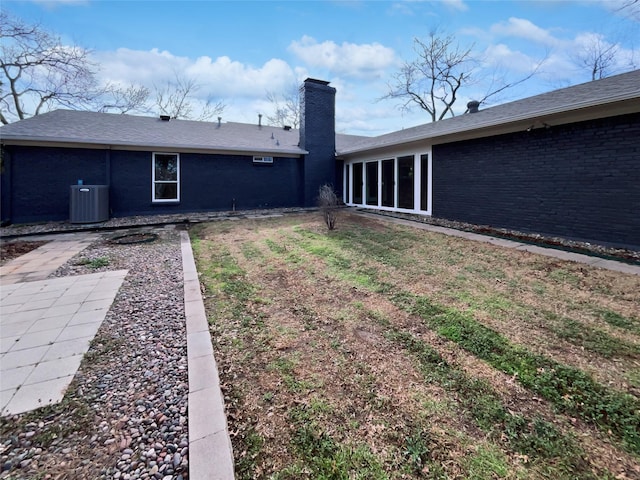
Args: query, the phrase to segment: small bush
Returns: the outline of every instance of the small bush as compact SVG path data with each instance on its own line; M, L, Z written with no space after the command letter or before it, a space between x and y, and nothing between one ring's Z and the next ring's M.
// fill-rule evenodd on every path
M338 212L339 200L331 185L325 184L319 188L318 205L328 230L334 230Z

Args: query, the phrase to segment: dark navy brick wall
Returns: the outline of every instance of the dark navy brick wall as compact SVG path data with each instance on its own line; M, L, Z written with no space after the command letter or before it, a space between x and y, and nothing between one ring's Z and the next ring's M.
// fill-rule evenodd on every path
M301 171L301 159L275 157L273 165L253 165L253 156L212 155L185 153L180 153L180 202L176 204L152 203L151 190L152 174L151 170L152 160L152 152L134 152L114 151L111 158L112 172L111 201L114 216L123 216L135 214L152 214L209 211L231 211L235 202L235 209L252 209L302 206L300 181Z
M613 244L640 247L640 114L624 116L563 126L559 126L433 147L433 216L441 218Z
M335 88L328 86L328 82L310 79L306 79L302 87L301 110L300 147L310 152L305 156L304 173L304 206L315 206L320 186L327 184L334 185L336 178L335 143Z
M106 150L47 148L7 146L10 156L10 212L5 213L12 223L26 223L47 220L65 220L69 218L70 186L76 184L80 178L86 184L103 184L107 183Z
M302 160L293 158L274 158L273 165L253 165L253 156L205 155L181 154L182 196L184 203L197 210L231 210L234 203L236 209L250 209L301 206L300 170Z
M14 224L50 220L67 220L69 216L69 187L81 179L86 184L106 184L110 181L110 208L112 216L231 210L234 204L236 209L249 209L302 206L303 202L302 177L303 160L296 158L274 158L273 165L253 165L252 156L212 155L180 153L181 185L181 198L178 204L153 204L152 199L152 152L22 147L8 147L10 151L10 174L12 182L10 200L10 219Z

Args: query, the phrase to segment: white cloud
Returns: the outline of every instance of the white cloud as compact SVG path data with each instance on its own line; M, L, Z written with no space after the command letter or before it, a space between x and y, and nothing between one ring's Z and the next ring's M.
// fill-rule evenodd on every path
M325 41L319 44L314 38L304 35L300 41L293 41L287 49L311 67L327 69L331 74L362 78L379 78L387 68L397 64L397 59L393 50L378 43L364 44L357 44L346 42L339 45L332 41Z
M207 56L202 56L195 59L173 55L169 52L156 49L145 51L122 48L115 51L95 53L94 57L101 66L100 77L102 81L123 84L135 83L152 88L173 80L177 74L195 82L201 87L199 92L201 96L223 99L236 96L243 96L255 98L264 97L267 90L279 91L298 79L296 74L287 63L279 59L270 59L259 67L244 64L224 56L213 59Z
M489 46L484 53L485 66L488 68L507 68L513 72L528 74L535 70L541 59L535 59L521 51L513 50L504 44L495 44Z
M420 4L434 4L443 5L452 11L463 12L468 10L468 6L464 0L400 0L402 1L392 3L391 11L394 13L398 13L403 15L412 16L416 15L416 7Z
M58 7L67 6L85 6L90 4L89 0L32 0L32 2L38 4L42 6L48 10L52 10Z
M464 1L465 0L442 0L442 4L443 3L449 7L450 9L458 11L467 11L468 7Z
M558 40L554 37L546 30L539 27L534 24L529 20L512 17L507 21L492 25L490 30L494 34L504 36L522 38L540 44L548 46L554 46L558 44Z

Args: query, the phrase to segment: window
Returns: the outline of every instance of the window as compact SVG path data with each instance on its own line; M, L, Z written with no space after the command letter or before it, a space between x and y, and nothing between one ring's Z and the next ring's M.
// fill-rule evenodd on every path
M352 175L353 188L352 189L353 200L352 200L354 204L362 204L363 186L363 163L355 163L352 167L353 170Z
M254 156L253 159L253 163L256 164L273 164L273 157Z
M395 160L391 159L382 161L382 206L389 207L395 207Z
M398 207L404 209L414 209L414 155L399 157L398 160Z
M367 205L378 205L378 162L367 162L366 165L366 201Z
M345 165L344 195L344 201L345 203L349 203L351 202L350 197L350 165Z
M179 154L153 153L152 188L152 196L153 202L175 202L180 200L179 194L180 192L179 183Z
M422 154L420 157L421 166L420 175L420 209L424 211L428 211L429 187L429 154Z

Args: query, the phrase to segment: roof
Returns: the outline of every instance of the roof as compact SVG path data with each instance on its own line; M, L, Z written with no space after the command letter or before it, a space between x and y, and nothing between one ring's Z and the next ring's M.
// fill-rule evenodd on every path
M247 153L263 153L275 156L298 156L308 153L298 146L299 135L297 130L288 130L278 127L230 122L210 122L183 120L164 121L157 117L151 117L69 110L56 110L0 127L0 138L3 143L23 142L85 145L127 148L169 149L183 151L207 151Z
M497 127L510 125L516 130L524 125L535 127L557 124L572 117L572 121L588 112L595 118L623 113L640 112L640 69L630 72L574 86L561 89L470 113L374 137L356 139L343 145L338 150L339 155L355 154L418 141L428 140L434 144L463 139L463 133L471 139L474 131L476 137L486 135L489 130ZM595 107L600 107L599 111L595 112ZM559 116L564 114L564 120Z
M299 147L299 130L278 127L230 122L209 122L182 120L164 121L157 117L149 117L70 110L56 110L0 127L0 141L7 144L16 143L86 146L108 148L243 153L260 153L275 156L300 156L309 153ZM443 143L531 128L640 111L640 69L630 72L546 93L466 114L374 137L336 134L336 151L339 156L365 154L371 151L395 148L400 145L426 141L432 144Z

